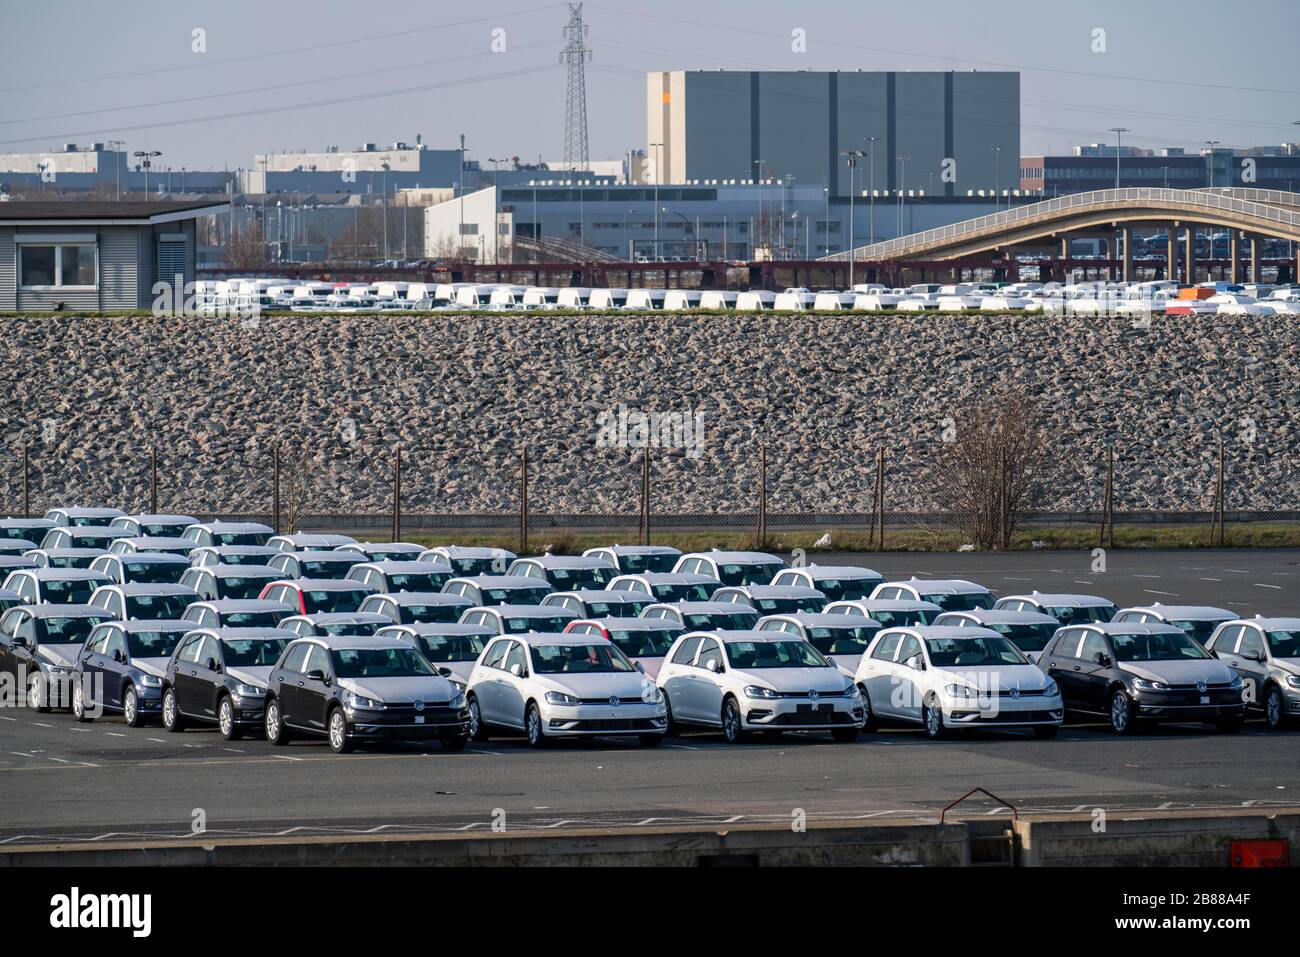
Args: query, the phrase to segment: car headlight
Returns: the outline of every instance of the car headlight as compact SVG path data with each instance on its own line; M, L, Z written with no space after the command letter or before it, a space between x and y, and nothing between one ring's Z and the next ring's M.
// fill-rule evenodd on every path
M554 705L569 706L577 706L581 703L575 695L560 692L550 691L545 693L545 698L547 702Z
M456 686L456 693L449 703L449 707L455 710L460 710L466 708L466 697L463 688Z
M1290 687L1300 689L1300 675L1287 675L1287 683Z
M265 694L266 689L251 685L242 683L236 684L236 695L242 698L260 698Z
M368 710L382 710L386 707L383 701L359 695L350 691L345 691L342 697L345 706L353 709Z
M851 698L859 698L861 695L860 690L856 683L849 681L846 684L843 692L845 697Z
M643 702L650 704L657 704L663 702L663 693L656 685L651 682L647 681L642 684L642 692L641 697Z
M1234 673L1229 685L1229 688L1236 691L1242 687L1242 680L1240 675Z
M63 678L71 674L71 669L59 665L47 664L45 667L51 677Z
M160 688L162 683L160 678L151 674L142 674L140 678L140 683L143 687L152 688Z
M743 689L746 697L758 699L774 699L779 697L778 693L772 689L759 686L747 686Z
M1143 691L1169 691L1169 686L1164 682L1138 678L1133 679L1133 685L1136 690Z
M967 685L951 684L945 687L946 693L952 697L969 698L978 697L978 690Z
M1053 680L1049 679L1043 689L1043 695L1048 697L1057 696L1059 693L1059 689L1057 683Z

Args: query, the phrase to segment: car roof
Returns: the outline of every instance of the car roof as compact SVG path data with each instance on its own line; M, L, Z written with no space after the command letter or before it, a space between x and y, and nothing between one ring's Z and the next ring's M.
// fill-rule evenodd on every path
M502 637L521 640L530 646L547 645L562 645L566 646L590 644L594 636L568 633L545 633L534 631L499 636Z
M549 584L543 580L529 576L509 575L495 575L464 576L451 579L444 585L444 589L454 582L467 582L481 588L540 587L549 589Z
M83 547L61 547L63 548L33 549L29 552L39 553L48 557L83 557L107 555L111 554L104 549Z
M1071 629L1080 628L1088 628L1099 631L1107 635L1122 634L1185 634L1181 629L1175 626L1163 623L1145 623L1115 622L1086 622L1065 626Z
M336 549L303 549L291 551L280 551L278 555L286 555L302 560L322 560L345 561L349 560L349 556ZM354 561L353 565L363 563Z
M742 586L724 586L718 589L715 594L722 592L735 592L748 595L752 597L825 597L822 593L816 589L808 586L782 585L744 585Z
M191 621L178 619L159 619L137 620L133 620L106 622L120 628L128 633L149 632L164 629L194 631L195 623Z
M765 632L754 629L732 630L698 630L687 633L693 635L706 635L724 641L770 642L777 641L803 641L803 639L791 634L782 632Z
M668 546L640 545L607 545L588 549L584 552L584 556L594 551L607 551L617 555L681 555L681 550Z
M1243 619L1235 619L1223 624L1249 624L1259 626L1265 629L1300 630L1300 617L1272 617L1256 616L1255 618Z
M517 557L515 553L506 549L484 546L472 546L450 545L448 546L436 546L425 550L431 552L444 553L450 557L471 558L486 558L507 557L512 561Z
M1051 624L1058 627L1059 623L1055 617L1042 612L1022 611L1006 609L973 609L958 611L945 612L939 617L956 616L964 616L985 623L1008 624Z
M166 553L147 552L120 554L102 553L125 564L171 564L182 565L186 567L193 567L185 556ZM204 566L209 568L222 566Z
M161 523L172 524L182 522L197 523L197 519L193 516L177 514L156 513L136 513L116 517L132 519L142 523Z
M821 565L812 563L808 565L784 570L808 573L813 578L850 578L873 577L882 579L885 577L880 573L864 566L845 566Z
M134 538L133 533L127 529L96 525L90 526L82 525L80 526L60 526L55 529L47 530L66 532L76 537L107 539L116 540ZM193 545L192 541L186 544Z
M69 603L67 604L48 604L19 606L37 618L62 617L103 617L107 614L103 608L82 603Z
M240 545L228 545L209 545L199 546L196 551L210 552L220 555L230 554L265 555L269 557L278 554L283 554L273 546L244 544Z
M775 562L785 564L783 560L777 556L771 554L754 551L722 550L713 550L687 553L681 557L686 558L709 558L719 562L742 563L771 563Z
M603 601L613 603L632 603L645 600L643 595L626 591L605 589L580 589L571 591L553 592L546 596L546 600L553 600L559 597L574 597L587 602Z
M34 569L22 569L35 575L38 581L78 580L105 581L110 580L104 572L88 569L39 567Z
M119 590L126 597L151 594L166 595L196 595L195 591L190 587L177 584L135 582L122 584L114 583L103 587Z
M253 531L267 532L274 535L274 531L268 526L260 523L215 521L208 523L199 523L197 527L214 532L230 532Z
M910 579L887 581L883 585L909 585L921 590L932 592L952 592L956 593L976 591L983 592L990 591L986 587L967 580L955 579L919 579L914 577Z
M352 579L314 579L304 578L294 579L278 578L272 583L281 583L295 586L301 590L322 591L363 590L373 593L374 588Z
M861 606L864 610L897 611L931 610L940 612L944 610L937 604L921 600L903 599L856 599L854 600L843 600L831 603L827 607L827 611L834 606Z
M472 600L460 595L452 595L448 593L427 591L411 592L402 591L400 592L374 592L374 596L389 598L393 600L400 606L415 604L428 605L462 605L469 609L473 604Z
M759 620L760 624L764 621L771 619L782 620L791 620L807 626L846 627L882 627L872 619L857 615L817 612L798 612L769 615Z
M648 585L663 584L706 584L716 583L717 580L710 576L697 573L667 572L644 572L622 574L611 580L610 584L620 581L633 580L642 581Z
M1114 605L1110 600L1099 596L1073 593L1042 593L1035 591L1028 594L1004 595L999 601L1020 600L1038 602L1049 605L1066 605L1087 606Z
M0 518L0 528L37 528L47 530L56 526L53 520L42 518L32 518L28 519L27 518Z
M583 556L539 555L517 558L516 562L534 562L545 568L569 569L574 568L607 568L612 567L609 563L601 559Z
M191 604L210 608L218 612L293 610L293 606L286 603L267 599L245 598L230 598L199 601Z
M287 639L292 640L298 637L295 633L286 629L271 627L235 627L224 626L213 628L194 629L216 634L222 640L269 639Z
M497 613L503 616L540 617L567 616L572 620L578 617L575 613L567 609L551 606L528 604L507 604L489 606L481 606L465 610L468 611L483 611Z
M71 517L120 517L125 514L121 510L111 507L85 507L75 506L61 507L57 506L48 510L52 512L59 512Z
M883 634L887 632L909 632L914 633L924 639L959 639L985 637L1005 637L993 630L977 626L925 625L897 626L882 630L879 634Z
M684 626L677 622L668 619L654 618L639 618L607 617L575 619L575 623L588 623L600 625L608 630L626 630L630 631L655 630L664 628L685 630Z
M383 629L399 629L421 635L472 636L476 635L487 636L494 636L499 633L485 625L471 625L458 622L454 623L430 623L397 624L389 623L385 624Z
M429 573L441 570L450 570L450 566L441 562L437 562L410 560L385 560L381 561L365 561L357 563L357 567L361 567L378 570L384 573Z
M195 545L192 540L176 536L135 536L119 540L136 546L147 545L158 547L183 547L192 549Z
M683 614L744 613L743 609L750 607L733 602L697 601L683 601L674 603L658 603L659 606L674 608ZM656 606L648 606L644 611Z
M211 573L217 578L236 577L261 577L269 579L278 579L281 575L280 571L269 567L255 564L247 565L238 565L217 563L200 566L190 566L202 571Z
M315 625L372 623L391 624L391 619L384 615L372 612L320 612L308 614L298 614L284 620L305 620Z
M1158 603L1145 606L1133 606L1121 608L1120 612L1128 611L1157 614L1169 618L1190 620L1222 618L1226 621L1238 618L1236 613L1213 606L1177 605L1165 605Z
M9 600L13 600L20 599L18 593L8 589L0 588L0 599Z
M300 637L298 641L312 642L324 645L331 650L409 648L410 646L397 637L381 636L316 635Z

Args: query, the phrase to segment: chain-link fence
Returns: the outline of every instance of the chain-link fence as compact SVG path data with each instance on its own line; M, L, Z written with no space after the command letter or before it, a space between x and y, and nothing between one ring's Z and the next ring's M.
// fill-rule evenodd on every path
M0 510L9 515L39 514L59 504L109 504L130 512L173 512L204 518L245 518L287 529L334 530L373 537L398 536L466 541L507 539L561 549L589 535L624 542L712 536L725 541L795 540L800 535L841 547L950 548L962 545L962 526L950 509L952 476L945 475L941 457L894 456L889 449L856 449L817 445L815 455L790 455L788 438L763 444L755 432L712 438L726 454L594 443L516 449L458 444L452 437L438 447L411 448L356 443L345 429L340 437L301 436L297 442L221 443L210 438L156 451L134 445L0 448ZM1295 544L1300 541L1300 467L1249 447L1208 447L1173 473L1158 453L1106 451L1054 460L1008 523L1004 544L1015 547L1036 541L1066 545L1123 543L1155 538L1155 544Z

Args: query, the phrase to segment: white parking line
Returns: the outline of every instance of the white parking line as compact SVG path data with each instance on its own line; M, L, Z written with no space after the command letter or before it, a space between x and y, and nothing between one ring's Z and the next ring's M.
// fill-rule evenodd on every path
M1203 577L1201 580L1209 582L1222 582L1223 580L1219 578L1207 577Z
M114 732L105 732L106 736L111 736L115 737L124 738L128 737L128 735L122 733Z
M1178 593L1173 593L1151 589L1143 589L1144 592L1153 594L1172 597L1176 597Z
M1252 583L1257 587L1261 587L1273 589L1277 590L1281 590L1283 586L1279 586L1271 584L1263 583Z

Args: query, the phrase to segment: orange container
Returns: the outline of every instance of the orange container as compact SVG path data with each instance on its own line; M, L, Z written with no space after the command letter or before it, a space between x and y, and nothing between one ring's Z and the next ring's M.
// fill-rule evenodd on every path
M1212 288L1202 287L1185 287L1178 290L1178 299L1195 300L1202 300L1210 298L1216 294L1216 290Z

